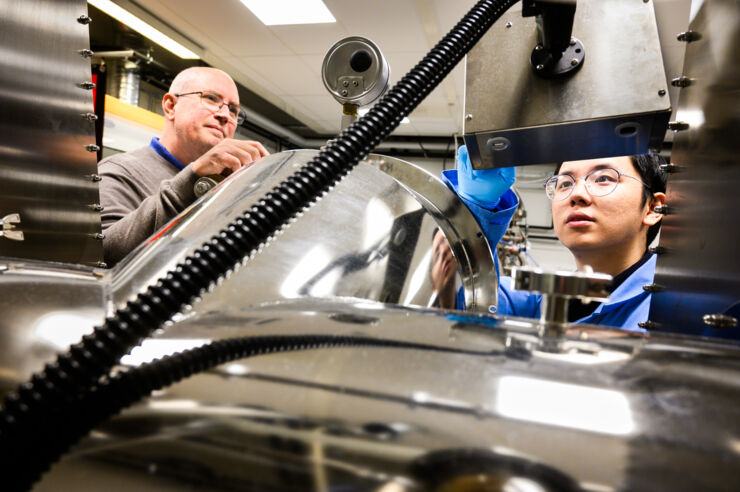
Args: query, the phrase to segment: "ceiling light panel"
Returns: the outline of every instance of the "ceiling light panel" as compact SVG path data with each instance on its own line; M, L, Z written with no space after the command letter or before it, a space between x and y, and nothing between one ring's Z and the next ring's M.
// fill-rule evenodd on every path
M248 9L266 25L287 25L329 23L337 22L322 0L240 0Z
M196 54L137 17L109 0L88 0L88 3L131 28L179 57L185 59L199 59L200 57Z

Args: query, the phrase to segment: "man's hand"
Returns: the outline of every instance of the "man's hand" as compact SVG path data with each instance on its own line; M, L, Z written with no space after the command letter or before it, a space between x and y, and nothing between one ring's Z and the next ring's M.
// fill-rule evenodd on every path
M196 160L191 163L192 168L195 173L200 176L219 175L228 175L243 167L247 167L258 161L263 157L269 155L269 153L262 144L256 141L248 141L232 139L227 138L220 142L211 149Z

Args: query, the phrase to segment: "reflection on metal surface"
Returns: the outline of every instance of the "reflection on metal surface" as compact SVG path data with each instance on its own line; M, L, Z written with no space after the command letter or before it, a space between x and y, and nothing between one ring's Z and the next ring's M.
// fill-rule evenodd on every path
M464 320L448 312L359 301L324 300L303 298L223 313L195 313L176 322L153 340L175 344L248 335L337 334L421 343L417 348L350 347L306 350L233 361L165 389L99 427L37 484L37 491L102 487L113 482L121 489L171 490L186 487L196 490L241 489L314 489L319 476L326 489L371 490L401 486L408 490L428 490L439 484L464 484L476 476L486 483L557 490L648 490L656 486L673 490L733 490L740 479L740 455L735 450L740 434L740 410L734 403L740 395L736 381L740 349L711 341L655 335L651 338L586 325L567 333L557 353L540 351L537 322L466 314ZM507 339L531 339L531 346L507 347Z
M604 434L625 435L631 434L635 430L629 403L625 395L617 391L556 382L534 378L514 376L504 376L499 379L496 403L496 409L503 416L515 419L519 419L541 424L566 427Z
M474 218L456 195L434 176L406 162L382 156L371 156L324 197L281 232L260 252L221 283L217 294L206 293L193 307L200 312L237 309L271 300L304 296L319 297L353 297L407 305L456 307L456 291L461 288L464 293L464 308L486 311L496 304L497 280L490 249ZM136 295L141 288L157 278L249 207L268 190L314 156L316 151L289 151L271 156L225 180L118 265L113 272L112 284L113 300L117 305Z
M740 12L736 1L710 0L697 5L690 26L694 35L686 47L684 75L692 80L691 85L681 89L677 118L688 123L689 129L675 135L671 161L681 172L672 173L669 178L666 199L671 213L663 217L660 242L665 252L658 257L654 284L662 286L663 290L653 295L649 320L657 330L738 338L738 327L720 320L740 317L740 254L736 210L740 209L740 139L739 101L740 79L737 69L740 62Z
M85 149L94 142L94 126L85 115L92 113L92 94L84 83L90 83L90 61L78 52L89 47L88 27L76 20L87 12L84 0L62 0L53 2L3 2L0 6L0 145L0 217L14 211L23 219L12 231L4 231L0 244L0 256L37 259L94 265L102 259L102 245L93 235L100 232L100 215L89 205L99 203L97 186L86 177L96 171L95 156ZM15 234L16 241L8 241L9 234Z
M529 62L531 49L537 44L538 31L534 17L522 17L521 7L513 7L490 30L467 55L466 70L465 114L469 115L464 123L465 141L475 169L500 167L643 153L661 145L671 110L655 18L653 2L625 2L621 0L578 0L572 35L583 42L588 55L577 72L557 81L538 78Z

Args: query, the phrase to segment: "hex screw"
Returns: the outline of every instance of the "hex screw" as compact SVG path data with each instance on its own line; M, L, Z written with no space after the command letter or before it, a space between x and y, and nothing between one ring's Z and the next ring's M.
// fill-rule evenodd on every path
M662 89L661 88L658 92L658 95L661 96L661 97L666 95L666 90Z
M89 16L85 15L80 15L77 19L78 23L85 25L90 24L92 20Z
M90 122L95 122L98 118L98 116L94 113L89 112L81 115L81 117L89 121Z
M738 322L737 318L730 316L722 314L707 314L702 317L703 321L706 325L721 329L729 328L733 328L737 326Z
M349 83L349 82L345 80L345 82L344 80L342 84L344 87L348 87Z
M671 163L666 163L659 166L662 171L668 173L675 173L680 171L680 167L676 165Z
M672 79L671 84L672 86L681 88L688 87L692 82L690 78L686 76L681 76Z
M97 203L93 204L90 204L89 206L93 211L102 212L104 209L104 207L99 204L95 204Z
M86 146L85 145L85 149L90 152L96 152L100 150L100 146L94 144L90 144Z
M77 51L83 58L91 58L94 53L92 50L88 49L82 49Z
M687 42L687 43L699 40L702 36L697 32L691 30L682 32L677 35L677 40L683 42Z
M688 130L689 128L689 124L685 122L675 120L677 121L672 121L668 123L668 129L675 132Z
M89 174L89 179L93 182L98 182L102 180L101 176L97 174L91 174L90 176Z
M541 51L543 49L543 45L539 44L537 44L534 49L537 51Z
M664 254L667 252L667 248L663 246L658 245L653 247L647 248L650 253L661 255L659 254Z
M544 65L542 64L538 64L536 67L537 70L540 71L544 70Z
M353 86L356 87L360 84L357 83L359 82L355 80L354 82L353 80Z
M666 289L662 286L658 284L653 283L651 284L647 284L643 286L643 290L647 292L653 293L657 293L662 291Z
M342 96L346 96L348 95L348 91L346 90L342 90L341 93Z
M79 84L79 85L82 89L91 90L95 88L97 86L92 82L88 81L84 81Z
M98 240L103 240L105 237L105 235L101 233L96 233L91 235L93 239Z
M669 211L668 206L664 205L660 205L653 208L654 212L660 214L664 215L668 215Z
M465 118L467 122L468 121L471 121L473 119L473 115L471 114L467 114Z
M108 267L107 263L103 262L104 261L100 261L96 263L96 266L100 268L106 268Z
M572 61L570 62L572 66L574 66L578 65L579 61L578 59L574 58L570 60Z
M660 325L657 323L649 320L642 322L638 322L638 326L649 331L657 329Z
M569 45L572 46L574 46L576 43L575 37L574 39L572 36L569 42Z
M513 22L507 22L505 25L506 28L511 28L513 24L511 23Z

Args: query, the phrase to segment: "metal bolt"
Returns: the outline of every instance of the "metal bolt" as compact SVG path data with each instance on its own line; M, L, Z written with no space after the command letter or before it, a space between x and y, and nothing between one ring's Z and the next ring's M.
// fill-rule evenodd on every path
M675 173L680 171L680 167L674 164L670 163L666 163L659 166L662 171L668 173Z
M688 86L691 85L692 81L689 77L683 76L682 76L674 78L671 82L671 85L675 87L683 88Z
M104 210L104 206L103 208L100 204L94 203L96 204L90 204L89 207L94 211L100 212Z
M682 32L677 35L677 40L683 42L692 42L701 39L702 36L697 32L690 30L688 31Z
M662 89L661 88L658 92L658 95L661 96L661 97L666 95L666 90Z
M85 15L80 15L77 19L78 23L85 25L90 24L92 20L89 16Z
M538 64L536 67L537 70L540 71L544 70L544 65L542 64Z
M666 289L662 286L658 284L653 283L651 284L647 284L643 286L643 290L647 292L653 293L657 293L662 291Z
M669 211L668 206L664 205L660 205L653 208L654 212L660 214L664 215L668 215Z
M105 235L101 233L94 233L96 234L92 234L91 237L96 240L103 240L105 237Z
M90 176L89 174L89 179L93 182L98 182L102 179L100 175L96 174L91 174Z
M349 83L346 79L345 82L344 80L342 84L344 87L348 87Z
M728 328L733 328L737 326L738 322L736 318L726 315L722 314L707 314L702 317L703 322L707 325L717 328L721 329Z
M544 47L540 44L537 44L534 49L537 51L541 51L543 48Z
M100 261L96 263L96 266L100 268L106 268L108 267L107 263L103 262L104 261Z
M658 323L651 321L647 320L649 321L639 322L638 321L638 326L649 331L657 329L660 325Z
M95 84L89 81L84 81L80 83L79 86L80 87L87 90L91 90L95 88L96 86Z
M90 122L95 122L98 118L98 116L94 113L89 112L87 113L81 114L81 116L82 118L87 120Z
M82 49L77 51L83 58L91 58L94 53L92 50L88 49Z
M667 253L667 248L663 246L658 245L653 247L647 248L650 253L658 254L658 255Z
M579 64L579 60L575 58L571 59L571 62L570 62L572 66L575 66Z
M471 121L473 119L473 115L471 114L467 114L465 118L467 122L468 121Z
M575 38L571 37L569 43L570 46L574 46L576 43L576 42Z
M342 96L346 96L348 95L348 91L346 90L342 90L341 93Z
M675 120L677 121L672 121L668 123L668 129L674 131L674 132L683 131L689 129L689 124L685 122Z
M506 28L511 28L513 24L511 23L513 22L507 22L505 25Z
M357 83L359 82L355 80L353 82L353 86L356 87L360 84Z
M94 144L90 144L86 146L85 145L85 149L90 152L96 152L100 150L100 146Z

